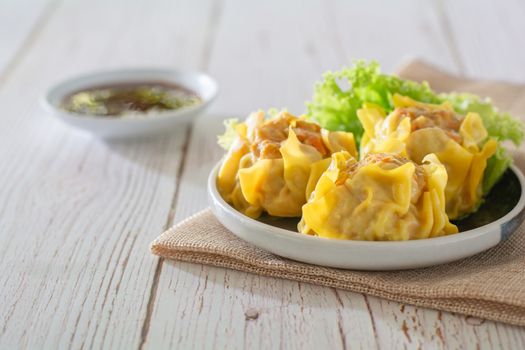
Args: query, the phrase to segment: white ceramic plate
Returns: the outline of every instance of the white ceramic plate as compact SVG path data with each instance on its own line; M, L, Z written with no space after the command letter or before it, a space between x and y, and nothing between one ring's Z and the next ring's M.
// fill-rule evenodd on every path
M307 263L338 268L366 270L392 270L418 268L445 263L464 258L489 249L510 236L524 219L525 195L522 190L525 186L524 176L516 167L512 166L488 196L484 204L476 214L459 223L460 233L447 236L419 240L387 242L338 240L306 235L297 233L294 228L298 220L269 218L254 220L237 211L222 199L215 184L220 163L211 172L208 181L208 195L211 209L220 222L238 237L258 247L283 257Z
M127 69L94 73L70 79L59 83L50 88L40 101L44 108L63 122L74 127L87 131L104 138L124 138L144 136L168 131L175 127L184 125L206 109L216 95L218 90L216 82L210 77L204 73L167 69ZM202 103L198 105L172 111L165 111L149 115L145 117L129 118L108 118L85 115L81 115L63 110L60 105L65 96L73 92L96 86L124 83L140 82L158 81L178 84L191 90L201 97Z

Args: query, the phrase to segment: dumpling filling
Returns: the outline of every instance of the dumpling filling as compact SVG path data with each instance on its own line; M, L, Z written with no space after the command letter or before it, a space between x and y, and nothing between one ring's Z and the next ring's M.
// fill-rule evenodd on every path
M239 124L236 128L236 138L229 150L219 171L217 184L222 197L240 211L253 218L258 218L263 211L273 216L288 217L301 216L301 208L307 198L307 188L312 170L324 169L324 160L334 152L345 150L356 157L357 153L353 135L345 132L330 132L320 128L317 124L307 121L302 117L296 117L286 112L282 112L272 118L267 119L264 112L259 111L251 114L244 123Z
M361 146L361 157L375 153L392 153L406 157L420 165L427 154L434 153L447 170L449 180L445 189L446 205L446 211L451 219L455 219L475 211L481 202L483 173L486 167L487 160L495 153L497 146L497 141L489 138L487 132L479 115L475 113L469 113L464 117L456 114L450 105L446 103L439 105L427 104L415 101L407 97L395 95L394 100L395 109L387 117L381 108L373 105L366 105L358 112L358 116L365 130Z
M388 154L371 154L358 161L346 151L333 153L329 166L320 176L314 189L310 195L308 202L302 207L303 217L298 226L298 232L330 238L356 240L405 240L426 238L440 236L458 232L457 227L449 222L445 209L445 196L444 192L447 181L447 171L434 154L427 155L420 166L404 157Z

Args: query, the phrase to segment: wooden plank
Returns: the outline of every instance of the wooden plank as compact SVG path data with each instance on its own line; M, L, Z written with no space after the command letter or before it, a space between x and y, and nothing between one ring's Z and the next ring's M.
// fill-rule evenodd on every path
M380 347L387 348L392 347L396 348L404 346L430 348L460 348L466 345L483 347L518 348L523 347L523 338L525 334L522 328L478 320L462 316L430 310L423 310L410 306L406 306L376 298L369 298L371 310L375 320L377 332L382 335L379 339ZM483 50L490 50L491 41L483 30L473 37L482 35L486 36L474 41L478 44L483 41L484 45L482 50L457 43L458 31L453 29L460 25L463 35L458 35L466 41L472 40L472 33L476 31L480 23L488 23L477 16L465 16L464 14L477 7L479 2L467 4L466 2L443 2L448 6L462 6L450 11L455 17L449 18L449 11L445 11L440 2L436 2L435 11L417 11L422 15L441 23L441 27L436 30L425 25L417 28L423 29L430 33L432 38L426 43L428 51L417 55L426 60L460 74L471 74L464 67L472 67L471 63L475 58L484 57ZM495 70L491 69L490 64L486 64L485 69L488 74L480 75L486 78L495 77L490 75ZM445 44L449 48L443 57L439 54ZM420 50L426 44L409 47ZM508 41L505 48L513 48ZM429 6L419 2L416 6ZM344 17L343 11L338 10L339 15ZM370 51L380 50L371 46ZM392 52L387 43L387 52ZM404 36L411 34L408 29ZM497 58L493 59L501 62L501 57ZM385 27L392 28L394 23ZM391 6L400 6L397 2ZM488 4L481 4L482 8ZM399 47L404 50L404 45Z
M165 262L163 265L145 348L179 347L184 348L200 347L237 348L271 346L295 347L311 344L323 347L339 348L345 341L339 331L338 322L347 316L338 316L338 300L333 289L323 288L200 265ZM336 57L335 50L321 46L329 26L317 14L322 2L308 2L303 5L303 16L294 16L299 2L283 4L276 11L276 2L248 3L238 1L225 3L210 64L210 71L221 83L221 96L212 110L216 113L198 121L194 128L188 151L175 213L175 222L206 206L206 177L223 152L216 146L216 135L221 131L221 120L228 115L242 115L259 106L289 106L291 111L302 111L305 97L310 95L313 81L319 77L319 70L311 68L317 58L304 53L306 49L323 51L324 57ZM366 319L360 317L358 323L368 330ZM363 298L356 294L354 304L363 304ZM284 335L304 333L303 338ZM321 314L315 311L321 307L326 311ZM240 62L232 69L232 60ZM278 331L282 337L271 336Z
M375 298L370 298L370 307L374 316L377 333L380 334L379 341L380 348L399 348L403 347L431 349L436 348L473 348L488 349L499 348L520 349L525 345L523 340L524 332L523 328L479 319L471 317L433 310L423 309Z
M525 79L525 71L522 66L525 61L525 52L523 34L525 30L525 24L523 20L525 13L525 6L522 0L507 0L502 2L487 0L467 0L465 1L442 1L442 10L449 30L455 38L451 45L465 63L463 73L469 76L488 79L505 80L524 83Z
M322 347L331 346L339 349L343 342L349 348L389 348L393 347L458 348L468 344L491 344L495 347L520 348L523 344L524 329L520 328L437 311L407 306L373 297L365 297L355 293L194 264L164 261L145 348L179 347L183 348L204 347L233 348L290 347L295 348ZM207 175L222 153L215 143L214 136L221 131L220 117L210 115L198 120L195 125L181 182L178 203L184 198L184 205L176 205L175 222L194 213L192 209L205 205L206 195L205 186Z
M302 111L304 100L310 97L312 82L318 79L322 70L346 64L352 58L378 58L388 72L393 70L406 48L406 42L419 49L418 55L456 72L461 68L448 48L448 41L441 29L441 18L433 12L419 16L422 4L406 1L397 7L386 5L382 8L361 3L346 7L345 3L325 3L305 2L280 5L270 2L246 5L227 1L220 23L209 69L221 81L222 93L213 109L215 113L198 121L194 128L181 180L181 186L175 211L175 223L206 206L205 184L208 173L223 152L215 146L215 135L221 130L220 119L230 116L242 116L257 107L288 106L291 112ZM297 348L362 348L421 347L428 348L459 347L469 342L483 341L501 326L514 337L519 336L517 328L485 322L482 329L466 322L464 317L406 306L359 294L199 265L176 262L163 262L145 348L182 347L251 348L274 347ZM395 40L384 41L385 27ZM417 20L409 22L399 22L401 15ZM504 336L501 344L509 344ZM378 22L385 24L376 28ZM232 70L232 61L237 63Z
M391 347L394 343L396 348L408 343L416 347L445 347L456 348L463 347L467 344L471 346L495 348L523 348L525 331L521 328L445 313L429 310L422 310L409 306L405 306L379 299L369 298L374 317L385 321L376 323L378 332L383 335L380 342L380 347ZM453 11L443 8L441 2L437 2L437 13L431 16L437 16L442 25L442 29L446 44L450 49L450 54L455 65L443 67L461 74L472 75L472 67L484 60L484 70L477 75L486 78L509 78L510 75L498 75L497 71L486 61L487 57L483 53L491 50L493 38L485 31L477 31L480 23L487 23L488 20L480 18L476 10L476 16L464 16L464 14L479 6L482 8L481 12L489 14L487 6L499 7L500 17L502 8L506 8L509 18L514 17L510 12L519 13L517 8L507 7L485 2L444 2L446 6L454 7ZM426 59L438 65L443 65L437 57L433 59L426 56ZM494 50L492 58L495 62L502 62ZM508 49L514 49L508 40L504 45ZM481 47L468 46L473 42L477 44L484 43ZM437 41L433 40L428 42L432 45ZM421 10L422 15L430 15ZM459 34L457 28L461 28Z
M337 54L334 48L328 45L319 47L319 43L324 41L332 35L331 28L322 15L322 8L317 1L283 3L276 1L271 1L260 4L245 4L241 1L227 1L224 10L224 16L220 23L210 65L210 70L222 85L220 97L213 106L213 112L224 115L244 116L255 108L285 107L296 113L302 113L304 109L304 102L311 94L313 82L319 78L320 72L337 61Z
M0 348L112 347L125 348L143 346L155 348L163 346L250 347L275 346L297 348L329 346L333 348L415 347L433 348L475 346L524 348L523 329L438 312L414 308L356 294L204 266L169 262L158 266L145 247L167 221L182 219L205 205L204 183L208 170L221 154L212 140L220 128L219 120L228 114L241 115L258 106L289 106L291 111L301 111L303 100L310 96L312 82L318 78L320 71L346 63L351 57L374 57L380 59L388 72L394 68L408 41L423 57L460 71L463 57L447 51L439 32L435 14L410 1L375 11L366 4L347 7L335 2L332 8L318 2L292 3L283 8L272 2L251 6L240 3L226 3L225 17L220 17L221 7L184 2L124 2L107 4L92 1L88 3L65 3L59 7L51 22L42 27L13 67L13 74L0 91L4 120L10 125L1 132L0 146L9 153L0 153L0 199L0 302ZM194 130L182 174L182 185L171 210L185 137L185 130L170 137L134 144L105 144L70 133L63 126L43 117L35 103L19 103L21 95L32 101L52 80L89 69L124 65L169 64L193 68L208 66L221 83L223 93L214 108L216 115L200 120ZM395 40L384 41L385 27ZM215 26L219 26L218 41L213 40ZM398 23L403 16L417 20ZM347 31L365 34L349 36ZM154 298L149 295L152 282ZM152 319L147 319L149 305Z
M17 61L11 76L0 89L1 118L7 125L0 132L0 184L0 287L0 348L131 348L139 346L157 261L148 251L148 244L166 225L178 178L183 146L187 138L185 127L171 135L140 142L106 143L78 134L49 118L38 108L37 99L49 84L61 78L93 69L139 65L157 65L195 68L205 56L211 7L207 4L184 1L97 1L62 3L52 17L37 33L31 45Z
M336 0L328 2L326 7L331 19L332 24L335 28L334 37L334 45L339 46L341 64L357 59L378 60L385 72L393 72L402 62L417 57L454 72L458 71L458 63L448 45L448 39L442 29L442 23L435 1L427 2L405 0L392 2L378 0L364 1L355 1Z
M183 348L271 348L280 347L304 348L308 346L340 348L344 344L356 344L356 338L344 336L359 331L361 335L369 333L369 338L359 338L360 344L375 346L372 328L363 298L360 294L345 293L345 302L347 309L362 310L361 314L341 310L340 306L342 302L334 289L316 286L201 265L176 262L164 261L145 347L154 349L170 347ZM215 138L222 128L220 118L210 115L198 120L194 127L175 211L175 221L187 217L196 208L205 206L206 196L206 179L211 168L223 153L216 145Z
M49 0L20 0L18 1L4 1L0 3L0 72L5 73L0 76L0 81L5 80L10 67L16 64L17 57L21 57L26 48L30 47L32 40L36 35L38 31L46 22L55 10L55 3Z

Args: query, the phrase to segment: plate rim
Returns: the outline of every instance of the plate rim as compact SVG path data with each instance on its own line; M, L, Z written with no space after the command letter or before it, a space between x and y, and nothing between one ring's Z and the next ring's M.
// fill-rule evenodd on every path
M399 248L403 247L418 248L433 246L447 245L455 242L459 242L474 239L478 237L500 229L501 225L510 221L521 213L525 206L525 177L519 168L513 164L509 166L518 179L520 186L521 192L519 201L509 212L502 217L488 224L472 229L449 235L429 238L408 240L404 241L375 241L353 240L343 240L303 234L267 224L251 218L241 213L234 208L223 199L218 190L216 181L219 168L222 164L223 160L222 158L213 168L208 177L207 185L209 195L213 201L210 201L210 205L219 205L222 210L238 218L240 222L250 226L254 226L263 231L270 231L284 239L303 240L306 242L314 242L320 245L332 245L335 243L342 247L346 246L351 247L384 247Z

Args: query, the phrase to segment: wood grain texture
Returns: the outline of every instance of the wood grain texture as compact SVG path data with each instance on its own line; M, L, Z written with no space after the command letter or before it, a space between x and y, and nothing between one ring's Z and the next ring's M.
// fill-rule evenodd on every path
M355 58L379 59L386 71L392 71L405 57L418 56L454 72L483 77L523 81L521 38L524 6L516 0L507 0L504 7L493 1L429 1L405 0L394 3L379 1L217 1L58 1L30 3L31 11L21 11L24 5L0 4L0 20L12 29L12 36L0 31L0 53L0 67L9 75L0 84L1 119L6 123L0 134L0 157L0 348L229 348L329 348L333 349L446 348L525 348L525 329L411 306L349 292L200 265L159 260L149 254L147 245L165 226L181 220L206 206L205 182L210 169L222 156L214 138L221 130L221 119L233 116L243 118L251 109L286 106L293 113L300 113L322 71L341 67ZM157 65L208 70L219 82L222 91L210 114L170 136L133 143L104 143L77 133L44 116L35 100L51 82L88 70L136 65ZM6 19L5 8L17 8L20 20Z
M381 63L382 70L392 73L403 62L417 57L454 72L458 71L458 64L450 47L446 33L443 29L442 20L436 1L399 1L393 2L377 0L363 2L357 1L334 0L326 3L328 14L335 31L333 35L333 45L339 47L340 59L339 65L358 59L376 60Z
M167 224L181 163L183 146L187 137L185 128L171 135L136 143L104 143L76 133L44 115L35 101L49 84L63 77L89 70L134 65L158 65L194 68L203 56L211 6L188 6L191 2L111 1L74 2L61 3L50 19L38 32L23 56L19 57L0 93L4 126L1 131L0 148L9 152L0 152L0 199L0 270L0 348L135 348L139 346L157 260L148 251L148 244ZM156 12L147 11L154 5ZM182 14L180 6L188 8Z
M144 348L199 348L203 347L230 348L275 348L379 348L384 349L404 347L415 348L460 348L467 345L484 347L521 348L525 333L522 328L469 318L464 316L407 306L377 298L339 290L188 263L164 261L157 291L156 299ZM222 153L215 145L214 137L221 129L219 117L211 115L198 120L194 126L176 208L175 221L179 221L205 205L206 195L205 186L207 175Z
M0 72L4 73L0 78L0 84L6 79L8 74L15 65L18 58L23 56L26 50L31 47L33 41L41 27L43 27L53 13L57 5L56 1L46 0L29 0L9 1L0 1Z
M449 47L449 39L443 27L443 16L435 2L429 11L418 2L402 1L397 9L412 19L423 13L420 19L414 22L400 23L398 17L391 15L397 8L387 5L378 11L378 2L370 4L341 2L290 4L276 11L270 2L246 5L233 1L226 1L210 61L210 72L221 81L222 94L214 108L215 113L200 120L194 126L181 181L174 221L179 221L206 206L205 182L210 169L223 152L215 146L215 135L222 130L217 116L242 116L258 106L289 106L292 112L303 110L303 101L310 96L312 82L318 79L320 71L346 64L353 58L377 58L391 72L405 54L406 41L419 50L415 54L452 71L461 72L462 62ZM407 306L354 293L186 263L165 261L163 265L145 348L181 347L230 348L413 348L476 347L521 346L524 332L519 328L484 322L480 325L469 323L465 317ZM386 26L396 40L381 41ZM302 8L300 15L293 16L298 5ZM373 25L379 21L384 24L380 28ZM231 60L238 62L233 71Z
M339 320L358 325L360 330L372 334L371 322L365 323L369 316L362 296L353 293L353 300L347 300L347 307L363 309L364 314L357 314L340 310L341 302L334 289L326 288L206 266L176 262L164 261L154 309L151 320L145 348L199 348L204 347L229 348L259 348L292 347L306 348L310 345L322 348L327 346L338 348L344 343L357 344L356 339L351 338L345 339L339 327ZM192 140L189 146L185 169L182 175L179 197L175 211L175 222L189 215L197 208L204 206L206 196L205 183L210 169L220 157L222 152L215 144L215 136L221 128L220 119L212 115L198 120L193 129ZM287 337L286 334L305 334L301 337ZM370 344L375 344L372 337Z
M459 1L453 1L441 0L439 3L445 18L445 26L450 31L453 38L450 45L458 54L463 63L462 73L469 76L490 79L520 82L525 81L525 71L522 66L525 61L524 39L523 34L525 27L524 21L525 15L525 2L518 0L510 0L502 2L486 0L480 1L471 0Z

